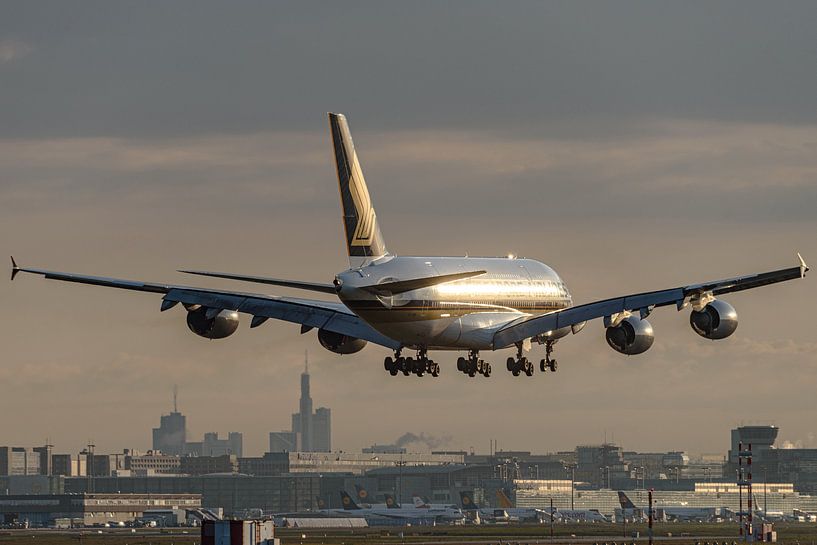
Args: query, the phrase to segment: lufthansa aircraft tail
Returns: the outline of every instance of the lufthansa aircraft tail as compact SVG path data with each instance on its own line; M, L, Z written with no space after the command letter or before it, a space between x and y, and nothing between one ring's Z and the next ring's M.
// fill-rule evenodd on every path
M329 121L336 164L347 244L347 249L351 268L361 267L387 254L385 245L356 152L345 116L343 114L329 113Z
M636 507L626 494L622 491L618 491L618 496L620 505L622 509L636 509Z
M460 491L460 496L461 500L462 510L468 511L469 510L475 510L479 508L479 507L474 501L472 492Z
M340 493L342 506L344 510L359 510L362 508L357 504L356 504L352 498L345 490L341 490Z

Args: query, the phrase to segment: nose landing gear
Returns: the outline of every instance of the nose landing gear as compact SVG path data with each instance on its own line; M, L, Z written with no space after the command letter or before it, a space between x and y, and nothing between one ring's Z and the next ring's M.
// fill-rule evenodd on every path
M540 361L540 370L543 372L549 370L552 372L556 372L557 368L557 362L555 359L551 359L551 355L553 351L553 345L555 341L550 340L545 342L546 348L546 357Z

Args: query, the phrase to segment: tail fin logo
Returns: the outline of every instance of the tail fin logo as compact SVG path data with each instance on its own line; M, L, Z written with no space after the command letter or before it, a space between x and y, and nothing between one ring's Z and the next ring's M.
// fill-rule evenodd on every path
M373 206L345 117L341 114L329 113L329 119L343 211L343 216L347 239L347 247L350 258L380 257L386 254L386 249ZM355 263L366 262L366 260L354 259Z
M467 492L462 492L461 490L460 494L461 502L463 509L470 510L476 509L471 493Z
M497 499L499 506L505 508L512 508L513 504L505 491L501 489L497 489L496 494Z
M620 504L623 509L634 509L637 507L633 503L624 492L620 491L619 490L618 495Z

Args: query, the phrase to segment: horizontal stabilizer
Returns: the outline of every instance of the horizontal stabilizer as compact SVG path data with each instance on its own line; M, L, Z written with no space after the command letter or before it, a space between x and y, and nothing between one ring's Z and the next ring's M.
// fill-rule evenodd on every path
M365 290L376 295L385 296L393 295L428 287L440 284L469 278L486 274L485 270L477 271L449 274L406 280L382 283L374 285L361 287Z
M333 284L316 283L292 280L243 275L227 273L187 270L179 270L178 272L195 275L212 277L256 283L276 285L291 288L335 294L337 290Z

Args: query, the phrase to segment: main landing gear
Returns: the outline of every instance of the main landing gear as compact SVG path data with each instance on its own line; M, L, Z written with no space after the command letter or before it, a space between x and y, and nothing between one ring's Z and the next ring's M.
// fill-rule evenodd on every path
M440 368L439 364L428 358L426 349L417 350L417 358L405 358L401 356L401 350L396 350L394 358L388 356L384 360L384 369L389 372L391 376L396 376L399 372L406 376L413 374L420 377L427 373L434 377L439 376Z
M459 357L457 361L457 369L461 372L473 378L477 374L483 375L485 378L490 377L492 371L491 364L479 358L479 354L477 350L471 350L467 359L463 357Z
M523 373L527 376L532 376L534 372L534 364L523 355L523 347L522 343L517 343L517 353L516 358L508 357L506 364L507 370L515 376L518 376ZM555 372L557 368L557 363L555 359L551 359L551 355L553 351L553 345L555 341L550 340L545 342L546 348L546 358L540 361L540 371L545 372L548 370Z

